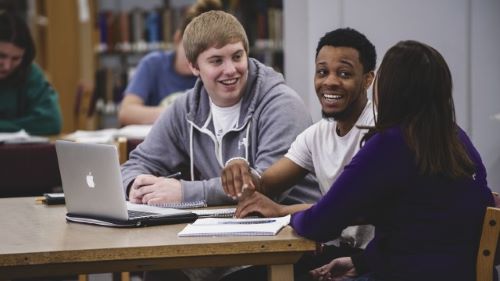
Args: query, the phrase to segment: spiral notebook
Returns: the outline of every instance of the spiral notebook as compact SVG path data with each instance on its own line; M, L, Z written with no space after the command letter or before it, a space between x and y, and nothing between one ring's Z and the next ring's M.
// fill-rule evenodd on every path
M262 218L243 218L239 219L233 218L202 218L198 219L193 223L186 226L182 231L178 233L178 237L195 237L218 236L272 236L277 235L282 228L289 224L290 219L290 215L282 217Z

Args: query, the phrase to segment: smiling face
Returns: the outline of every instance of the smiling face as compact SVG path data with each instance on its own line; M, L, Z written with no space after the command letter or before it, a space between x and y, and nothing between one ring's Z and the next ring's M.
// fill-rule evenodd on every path
M223 107L228 107L238 103L243 94L243 90L246 85L248 73L248 58L242 42L228 44L220 48L211 47L204 51L198 56L196 66L190 64L193 73L202 79L204 86L213 102L218 106Z
M0 80L8 77L18 68L22 61L23 57L25 51L11 43L4 42L0 42Z
M358 112L360 108L364 108L367 100L366 91L370 84L373 78L373 72L363 73L363 66L359 58L359 54L356 49L348 47L336 47L325 45L318 53L316 60L316 67L314 81L315 89L322 108L323 116L327 118L333 118L341 121L349 118L352 112Z

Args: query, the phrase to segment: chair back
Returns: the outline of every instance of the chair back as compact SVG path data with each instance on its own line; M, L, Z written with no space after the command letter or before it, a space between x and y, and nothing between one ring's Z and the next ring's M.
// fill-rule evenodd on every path
M495 269L495 254L496 256L500 230L500 208L488 207L484 219L477 258L476 267L476 281L493 281L493 272Z
M120 165L124 163L128 160L128 142L126 138L124 137L119 137L116 142L117 148L118 148L119 160Z
M61 180L55 147L53 143L34 143L32 144L6 144L0 145L0 177L1 181L0 186L0 197L40 196L44 193L56 192L54 190L61 187Z
M129 158L131 151L135 149L143 140L141 139L129 139L125 137L119 137L116 142L117 148L118 148L120 165L126 162Z

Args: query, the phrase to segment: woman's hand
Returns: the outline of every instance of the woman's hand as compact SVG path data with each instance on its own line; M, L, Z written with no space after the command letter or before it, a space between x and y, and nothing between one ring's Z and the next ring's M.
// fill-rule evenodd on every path
M345 280L348 278L356 277L358 275L350 257L342 257L334 259L329 263L318 268L311 270L310 273L315 280L324 281L340 281Z

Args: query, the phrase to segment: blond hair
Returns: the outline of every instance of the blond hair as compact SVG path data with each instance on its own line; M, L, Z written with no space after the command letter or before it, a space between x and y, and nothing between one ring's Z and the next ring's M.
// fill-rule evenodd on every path
M196 65L196 61L199 54L212 47L219 48L231 43L242 42L246 53L248 54L249 48L248 38L243 27L239 21L232 15L223 11L210 11L202 14L191 21L185 29L183 37L183 44L188 61L194 65Z

